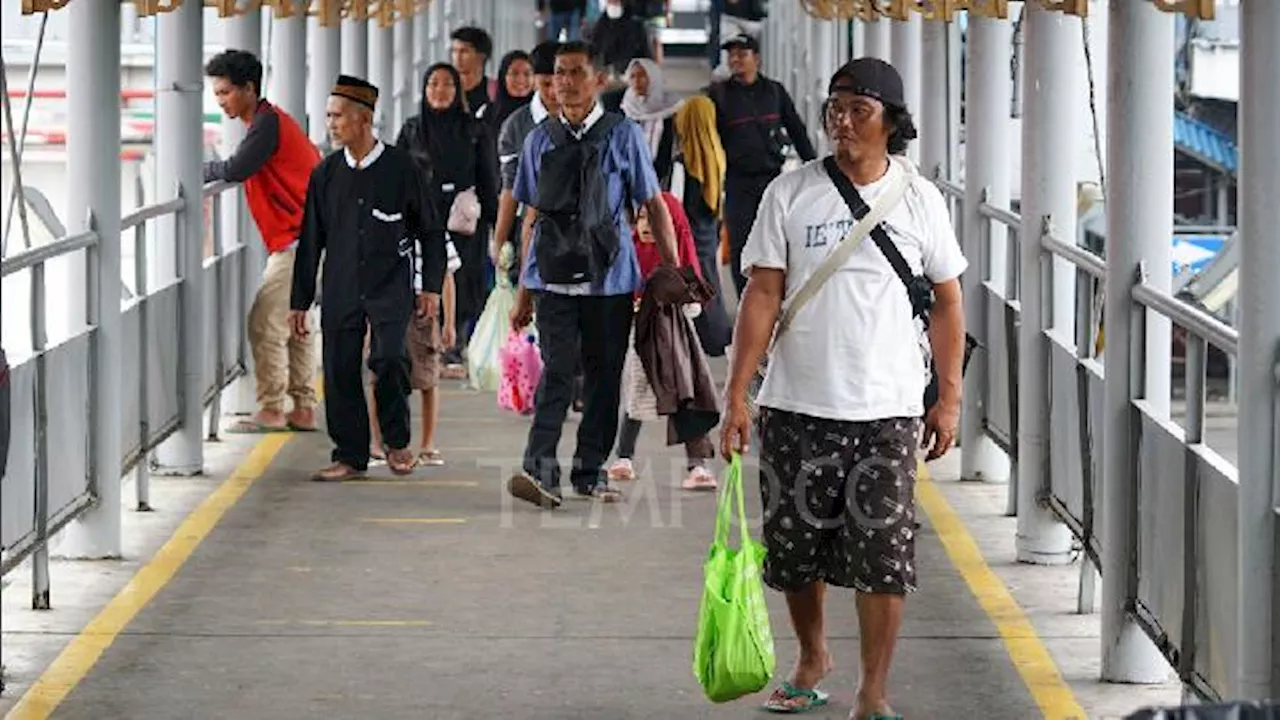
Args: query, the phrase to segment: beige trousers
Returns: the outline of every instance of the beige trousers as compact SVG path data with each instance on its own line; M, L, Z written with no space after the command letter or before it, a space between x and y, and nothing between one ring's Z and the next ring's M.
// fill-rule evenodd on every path
M257 402L262 410L285 411L285 396L293 397L294 409L310 409L316 406L316 395L312 384L316 363L315 332L302 339L294 338L287 326L296 250L291 249L269 255L261 284L249 314L248 334L255 365Z

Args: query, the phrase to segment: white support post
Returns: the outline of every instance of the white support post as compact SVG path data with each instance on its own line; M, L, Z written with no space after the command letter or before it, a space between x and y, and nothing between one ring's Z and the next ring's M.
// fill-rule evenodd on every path
M923 21L919 13L911 12L905 21L896 21L892 23L891 38L891 47L892 63L903 79L905 100L908 110L918 118L921 110L921 101L923 90L922 48L923 38ZM920 143L912 143L908 148L907 157L918 164L920 157Z
M370 27L377 23L372 23L367 19L354 19L348 18L341 25L341 53L340 72L363 78L368 79L370 66L369 37Z
M840 23L812 18L814 42L814 60L811 66L817 69L811 75L809 88L812 98L806 124L820 154L824 154L829 151L829 141L824 128L824 119L822 115L822 106L826 98L827 83L832 70L839 67L835 38Z
M375 131L379 138L388 138L394 140L394 135L398 130L395 120L395 74L394 27L382 27L374 20L368 23L369 41L369 81L379 89L380 96L375 117Z
M856 59L866 55L867 38L867 23L861 20L852 20L852 38L851 59Z
M1075 215L1074 155L1071 151L1075 129L1067 120L1074 116L1072 74L1065 61L1073 58L1071 51L1080 38L1078 22L1030 3L1025 8L1024 30L1029 38L1024 93L1027 108L1022 129L1022 162L1020 256L1019 264L1021 319L1018 335L1017 480L1017 522L1016 555L1019 562L1042 564L1065 564L1071 561L1071 533L1043 504L1041 498L1049 470L1049 407L1048 344L1043 331L1049 327L1051 307L1045 307L1043 284L1049 282L1041 242L1044 219ZM1000 109L1007 114L1009 103Z
M307 90L308 135L313 143L327 149L329 142L325 117L328 100L331 90L340 72L341 50L341 31L339 26L325 27L320 25L318 19L313 17L307 20L310 50L309 59Z
M963 83L961 70L964 54L962 37L958 21L947 25L947 86L948 118L947 133L948 161L952 179L959 179L963 177L960 149L961 145L961 102Z
M275 18L273 29L272 67L270 97L305 129L309 128L306 97L307 57L307 20L304 14Z
M93 292L89 320L96 325L90 360L91 424L90 464L96 504L66 528L59 544L59 555L85 559L119 558L122 554L121 458L122 432L120 409L123 403L122 383L121 260L120 114L118 110L121 85L120 60L120 3L79 2L70 4L67 67L68 101L67 168L69 178L95 178L93 182L68 182L67 232L76 233L91 229L98 233L97 247L89 251ZM53 298L66 293L67 288L59 288Z
M448 57L442 57L438 51L430 47L431 29L430 16L426 10L421 10L414 14L411 21L413 25L413 57L414 61L411 86L416 91L409 96L414 98L422 91L418 86L422 75L429 65L440 59L448 62ZM446 40L445 47L449 45Z
M891 21L881 17L873 21L863 23L865 44L863 50L865 56L878 58L891 63Z
M1278 249L1276 230L1280 225L1280 205L1274 196L1280 184L1280 95L1276 91L1276 68L1280 66L1280 3L1264 0L1245 0L1241 9L1241 43L1239 219L1241 250L1240 272L1239 411L1239 577L1237 634L1238 676L1234 697L1253 700L1280 697L1280 677L1276 677L1277 629L1275 586L1278 571L1276 549L1276 509L1280 502L1280 358L1280 285L1274 277Z
M1168 678L1168 664L1127 609L1137 592L1138 549L1134 530L1138 523L1137 432L1133 401L1140 397L1168 407L1168 333L1162 353L1149 342L1158 320L1132 301L1132 292L1140 266L1145 263L1149 281L1166 290L1170 288L1171 263L1173 155L1171 99L1173 95L1173 17L1146 3L1111 0L1109 11L1107 122L1107 213L1104 426L1102 494L1102 572L1101 648L1103 681L1127 683L1158 683ZM1031 36L1026 44L1033 54L1040 36ZM1028 112L1036 106L1036 97L1027 94ZM1165 367L1152 366L1153 356ZM1163 384L1152 376L1164 373ZM1141 336L1145 323L1147 342Z
M157 124L155 136L158 194L167 197L177 189L185 204L172 224L160 223L159 243L176 249L181 277L181 308L178 351L181 427L156 450L156 475L197 475L203 472L204 415L203 400L205 385L203 368L208 335L204 315L204 262L205 228L203 208L203 126L202 119L203 73L203 5L189 2L172 11L158 15L157 66Z
M1011 27L1009 21L975 15L969 18L967 94L968 101L965 152L965 197L963 205L963 236L969 267L963 279L966 322L973 335L986 343L990 338L984 281L990 280L994 288L1006 293L1008 233L1006 226L983 217L979 209L983 202L1002 208L1009 207L1011 176L1009 105L1012 85L1009 74ZM965 375L961 435L961 479L971 481L1008 482L1010 474L1010 459L985 432L983 422L990 393L987 355L972 363Z
M249 212L243 194L238 191L232 200L222 202L222 230L243 233L240 239L244 244L241 267L243 282L243 309L247 313L255 299L267 256L265 247L258 238L252 222L244 222ZM260 54L262 45L262 12L256 11L224 20L226 24L226 46ZM248 347L247 336L241 338L246 375L235 382L223 398L232 414L251 414L257 410L253 357ZM219 153L227 158L244 138L246 127L238 118L224 118L222 122L222 145ZM258 88L261 95L265 88Z
M951 178L948 156L948 126L949 120L947 90L947 24L939 20L925 20L922 27L922 60L920 102L919 107L910 108L916 117L920 135L920 170L926 177L933 178L937 176L947 179Z
M389 130L389 137L395 134L403 123L412 113L412 105L408 100L409 89L416 80L409 79L415 77L414 44L414 27L412 22L404 17L396 21L393 28L394 55L393 74L393 90L389 93L380 93L380 103L388 103L394 119L392 126Z

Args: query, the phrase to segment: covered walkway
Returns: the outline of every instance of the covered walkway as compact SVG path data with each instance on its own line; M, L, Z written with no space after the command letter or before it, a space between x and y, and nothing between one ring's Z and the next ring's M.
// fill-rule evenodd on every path
M439 443L450 463L406 479L383 477L332 486L305 482L328 452L323 435L222 436L220 427L253 404L243 321L264 258L236 187L200 185L203 34L221 24L225 45L262 50L269 63L268 94L324 141L320 117L331 79L338 71L366 75L384 90L379 122L385 137L414 111L418 71L447 55L448 30L469 23L490 29L497 55L535 42L524 2L294 2L134 3L142 15L158 12L154 191L141 208L121 199L119 4L31 0L23 6L68 16L67 156L69 185L63 237L31 242L40 215L16 203L23 244L7 242L4 257L4 344L12 367L13 437L1 494L5 688L0 706L11 718L467 718L728 718L754 715L751 701L716 707L703 700L689 666L704 552L710 538L715 498L680 491L681 462L649 427L640 443L642 476L620 506L571 503L552 515L514 505L501 488L522 447L527 421L499 412L490 395L452 386L443 398ZM1183 699L1280 697L1278 502L1280 495L1280 285L1275 282L1280 183L1280 3L1242 0L1238 184L1239 319L1234 327L1172 293L1175 11L1197 14L1212 2L970 2L967 16L947 3L879 3L774 3L764 40L765 73L785 81L818 144L821 91L831 70L850 55L883 55L903 72L922 137L911 152L949 197L974 271L965 280L969 329L984 343L966 377L963 449L936 463L920 486L922 591L912 598L895 665L894 702L907 717L1114 717ZM847 712L858 665L852 601L832 614L834 717ZM1107 236L1105 263L1077 234L1079 180L1102 180ZM770 595L780 673L795 657L781 598ZM705 66L672 59L670 72L690 92L707 80ZM1239 400L1227 402L1212 357L1232 355ZM21 157L17 112L5 125L7 159ZM237 122L222 127L223 152L239 141ZM5 168L20 188L20 161Z

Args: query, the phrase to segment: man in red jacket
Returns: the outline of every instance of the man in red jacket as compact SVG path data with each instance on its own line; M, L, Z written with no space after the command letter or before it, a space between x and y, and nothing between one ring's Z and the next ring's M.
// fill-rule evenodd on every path
M296 121L282 110L261 98L262 64L254 54L239 50L228 50L210 59L205 68L218 104L228 117L238 118L248 126L245 137L230 158L204 164L205 182L224 180L243 183L246 199L269 254L262 281L249 315L248 332L255 365L258 411L252 419L240 421L230 432L252 433L315 429L313 376L316 364L315 336L293 337L288 326L292 275L309 177L321 156ZM293 409L285 414L286 395L293 398Z

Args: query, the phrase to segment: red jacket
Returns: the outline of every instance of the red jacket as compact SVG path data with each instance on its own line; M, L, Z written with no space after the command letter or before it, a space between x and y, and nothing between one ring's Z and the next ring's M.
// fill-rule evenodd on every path
M286 249L298 239L301 229L305 199L311 173L321 159L319 152L296 121L281 109L264 101L255 113L274 113L278 119L278 142L274 151L262 168L245 179L243 184L248 204L268 251L274 253Z
M668 208L676 235L678 259L680 267L691 267L699 279L703 279L695 243L691 229L680 199L670 192L663 192L662 196ZM661 254L654 239L642 239L638 231L633 230L633 240L642 277L647 279L661 264ZM638 299L643 291L636 292Z

